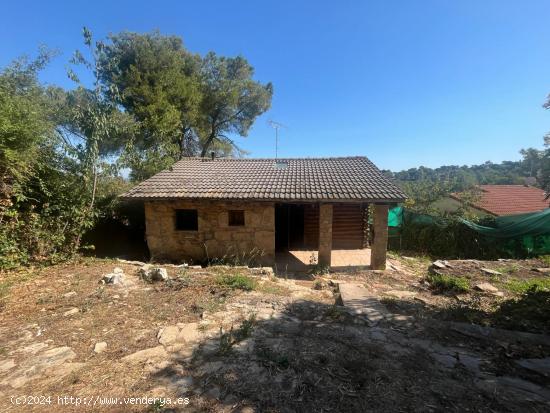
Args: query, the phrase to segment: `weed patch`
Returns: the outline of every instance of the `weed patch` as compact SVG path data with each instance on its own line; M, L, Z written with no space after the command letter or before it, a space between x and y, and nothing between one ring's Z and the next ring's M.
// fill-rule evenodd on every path
M470 290L470 285L468 280L464 278L456 276L441 274L429 274L427 279L433 289L439 292L466 292Z
M256 320L255 315L251 315L248 319L246 319L242 322L240 327L235 331L232 326L229 332L220 335L220 340L219 345L218 354L225 355L231 352L233 345L249 337L252 333Z
M245 275L239 274L221 274L216 279L216 283L221 286L233 289L239 289L245 291L250 291L256 289L257 285L255 280Z
M507 283L503 287L510 291L515 293L524 294L533 289L536 290L545 290L550 291L550 278L535 278L537 279L523 280L511 280Z
M289 358L287 354L277 352L268 347L264 346L259 346L256 351L256 353L259 359L265 367L274 367L277 369L285 370L289 368L291 363Z

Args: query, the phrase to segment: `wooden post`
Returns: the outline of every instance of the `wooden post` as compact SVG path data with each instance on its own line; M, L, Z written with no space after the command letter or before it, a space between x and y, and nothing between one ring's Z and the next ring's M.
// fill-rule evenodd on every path
M318 261L320 265L325 265L330 267L331 263L332 237L332 230L333 208L332 204L320 204L319 211L319 242Z
M374 236L373 243L371 247L371 268L375 270L384 270L386 267L386 257L388 238L388 205L384 205L374 204L374 211L373 221L374 231Z

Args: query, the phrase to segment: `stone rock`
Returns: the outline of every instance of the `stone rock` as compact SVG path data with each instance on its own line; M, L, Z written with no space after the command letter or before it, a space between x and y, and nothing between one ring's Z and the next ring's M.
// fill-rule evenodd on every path
M48 344L44 342L36 342L22 348L18 348L18 349L13 352L15 353L22 353L35 354L44 349L48 347Z
M480 291L492 293L496 293L499 292L498 288L489 283L480 283L474 286L475 289Z
M77 308L73 308L63 313L64 316L70 316L79 313L79 309Z
M345 310L352 315L357 315L366 317L370 325L375 325L386 317L389 313L387 309L380 301L377 297L371 295L369 291L366 288L359 284L345 283L339 283L339 291Z
M200 340L200 335L201 335L198 329L198 323L194 322L196 323L188 323L183 326L180 331L181 336L183 337L186 342L196 342L199 338Z
M105 342L99 342L95 344L94 348L94 352L98 354L101 353L106 350L107 346L107 343Z
M165 281L169 279L168 274L166 269L162 268L153 268L150 273L152 281Z
M73 296L75 296L78 294L74 291L70 291L70 292L63 294L64 299L65 298L69 298Z
M127 260L118 258L117 261L123 263L133 265L142 266L147 265L143 262L139 261Z
M481 268L481 271L486 274L491 275L498 275L496 276L502 275L502 273L498 271L487 268Z
M179 331L180 331L178 327L176 326L168 326L158 331L157 337L160 344L167 346L169 345L173 345L178 339Z
M154 267L148 264L142 266L138 271L138 275L143 279L148 282L165 281L169 279L168 274L166 269L161 267Z
M491 395L500 394L502 399L531 401L542 402L548 402L550 399L550 392L547 388L517 377L506 376L496 377L497 378L476 381L475 383L477 387Z
M133 284L130 280L126 278L125 274L121 273L110 273L103 276L103 277L101 281L105 284L107 284L119 286L128 286L132 284Z
M219 398L221 394L220 388L217 386L213 386L204 393L204 395L208 398L215 399L219 399Z
M395 297L400 299L409 298L414 298L416 295L416 293L411 291L401 290L391 290L389 291L385 291L383 294Z
M243 406L236 412L239 413L255 413L256 411L253 407L249 406Z
M444 269L448 267L448 263L447 261L437 260L433 262L432 262L431 266L438 269Z
M6 360L0 361L0 373L3 373L8 371L14 367L16 366L16 365L13 359L10 359Z
M545 274L550 274L550 268L533 268L533 272L534 271Z
M34 378L43 374L49 368L56 367L51 373L51 375L62 375L64 370L60 369L60 366L76 357L76 355L70 347L59 347L57 348L53 348L29 359L25 360L23 365L22 365L11 374L4 379L0 384L1 385L11 386L13 388L17 388L21 387Z
M274 275L274 271L272 267L261 267L257 268L251 268L249 269L252 274L259 275L266 275L270 276Z
M45 376L50 377L54 377L59 379L68 375L85 366L87 363L71 362L67 362L53 368L51 368L45 371Z
M184 323L176 325L162 328L157 335L159 343L169 348L170 351L176 350L180 350L183 346L195 343L200 339L202 335L198 328L199 323Z
M126 356L122 358L122 361L130 363L141 363L150 360L155 360L167 358L168 354L162 345L142 350L141 350Z
M113 273L116 274L122 274L124 273L123 269L119 268L120 267L116 267L113 269Z
M550 357L539 359L523 359L516 361L519 366L547 377L550 377Z

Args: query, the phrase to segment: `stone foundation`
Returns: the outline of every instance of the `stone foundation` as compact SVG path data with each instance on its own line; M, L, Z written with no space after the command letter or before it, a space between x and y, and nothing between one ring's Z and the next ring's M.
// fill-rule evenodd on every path
M273 203L263 202L235 202L175 200L173 201L151 201L145 202L145 208L147 243L153 260L168 260L178 262L200 262L210 259L227 257L235 255L258 256L257 262L263 265L273 265L275 257L275 211ZM198 214L198 231L186 231L176 230L176 209L196 209ZM243 210L245 215L245 226L228 226L228 210Z

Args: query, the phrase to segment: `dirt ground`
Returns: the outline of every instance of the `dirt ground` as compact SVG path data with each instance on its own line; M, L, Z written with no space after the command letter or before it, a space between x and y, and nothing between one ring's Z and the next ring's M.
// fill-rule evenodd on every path
M386 272L367 271L316 276L308 280L286 279L238 267L215 267L200 269L166 268L171 281L147 282L137 276L139 266L110 260L85 259L75 263L0 275L0 412L39 411L63 411L321 412L470 411L474 412L543 411L550 410L550 377L534 361L550 357L550 341L544 319L518 321L512 311L501 315L503 304L520 302L527 283L550 279L544 269L549 266L542 260L494 262L451 261L429 270L431 262L423 258L391 255ZM378 324L352 314L337 303L339 282L359 282L388 309L388 316ZM440 274L467 279L469 289L461 291L435 289L429 274ZM117 266L123 271L125 282L120 285L101 284L100 280ZM475 285L489 282L497 291L477 291ZM473 322L486 327L471 327Z

